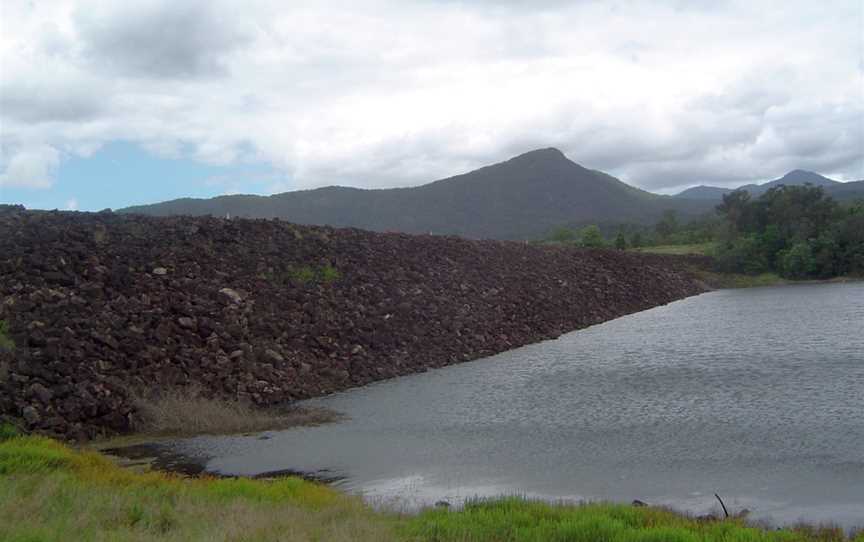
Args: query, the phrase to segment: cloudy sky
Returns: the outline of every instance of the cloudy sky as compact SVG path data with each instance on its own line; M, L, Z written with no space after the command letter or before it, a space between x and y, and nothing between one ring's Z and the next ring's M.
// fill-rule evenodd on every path
M382 188L419 184L489 164L535 148L557 146L573 160L651 191L670 192L695 184L736 184L773 179L794 168L811 169L840 180L864 179L864 3L860 0L471 1L399 0L343 1L185 0L66 1L0 0L0 200L36 207L93 210L188 196L200 197L239 192L264 194L334 184Z

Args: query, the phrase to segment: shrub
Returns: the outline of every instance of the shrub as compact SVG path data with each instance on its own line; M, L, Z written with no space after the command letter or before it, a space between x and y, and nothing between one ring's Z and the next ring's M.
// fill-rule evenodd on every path
M605 246L605 241L597 225L590 225L583 228L579 231L579 244L584 247L597 248Z
M319 272L320 279L324 284L328 284L336 281L341 278L341 273L334 267L328 264L323 266L322 266Z
M715 257L719 271L752 274L758 274L767 271L770 267L767 260L760 250L760 241L754 237L748 236L720 245L715 250Z
M572 242L576 240L576 233L572 229L565 227L558 227L551 232L547 238L547 240L555 242L562 242L560 243Z
M303 284L308 284L315 280L316 274L314 269L309 266L303 266L297 268L293 267L289 268L288 275L291 280Z
M340 271L330 264L326 264L316 269L317 268L313 266L306 265L298 267L290 266L286 272L280 274L280 281L283 285L287 285L291 282L302 285L315 284L319 283L324 284L330 284L341 279L342 275ZM264 276L265 279L269 277Z

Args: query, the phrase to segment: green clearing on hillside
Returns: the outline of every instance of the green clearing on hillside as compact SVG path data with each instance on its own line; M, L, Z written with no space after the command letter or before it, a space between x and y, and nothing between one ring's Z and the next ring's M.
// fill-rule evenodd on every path
M135 472L121 468L109 459L94 452L78 452L45 437L17 436L7 427L0 433L0 541L106 540L119 541L229 541L414 541L461 542L480 541L703 542L848 541L839 530L801 531L769 531L745 526L741 521L699 522L661 509L602 504L572 506L533 502L516 497L470 503L461 511L429 510L413 517L372 511L359 498L348 496L327 487L294 478L271 480L185 478L159 472ZM864 542L864 534L859 534L853 542Z
M675 255L711 255L714 247L716 243L710 242L704 243L689 244L673 245L666 245L650 246L631 249L636 252Z

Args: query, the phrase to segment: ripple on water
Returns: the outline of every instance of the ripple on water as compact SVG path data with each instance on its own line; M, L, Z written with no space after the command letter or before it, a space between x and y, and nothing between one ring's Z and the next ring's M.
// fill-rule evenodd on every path
M733 509L750 508L755 516L782 522L831 520L849 525L864 524L864 329L864 283L716 291L630 316L482 360L385 382L311 401L350 414L345 423L273 433L268 441L240 437L196 439L177 445L209 455L208 469L226 473L251 474L288 468L310 472L326 469L346 477L341 486L383 499L406 497L426 504L455 495L518 493L552 498L641 499L703 513L716 506L712 493L719 492Z

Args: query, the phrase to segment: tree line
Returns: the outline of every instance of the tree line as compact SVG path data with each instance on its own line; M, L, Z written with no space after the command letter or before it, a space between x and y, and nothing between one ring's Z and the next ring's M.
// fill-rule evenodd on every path
M717 212L723 222L716 239L715 256L719 270L752 274L771 271L791 279L821 278L864 273L864 202L843 206L825 194L821 187L805 186L776 186L754 200L747 191L736 191L724 196L721 204L717 206Z
M844 275L864 275L864 200L842 205L825 194L822 188L810 185L796 186L780 185L754 199L748 191L738 190L725 195L714 216L707 215L683 224L674 211L666 211L654 225L585 226L578 230L564 227L553 230L543 241L569 243L591 248L608 247L621 249L647 247L659 245L686 245L705 244L707 253L714 256L719 270L725 272L752 274L773 272L790 279L827 278Z

